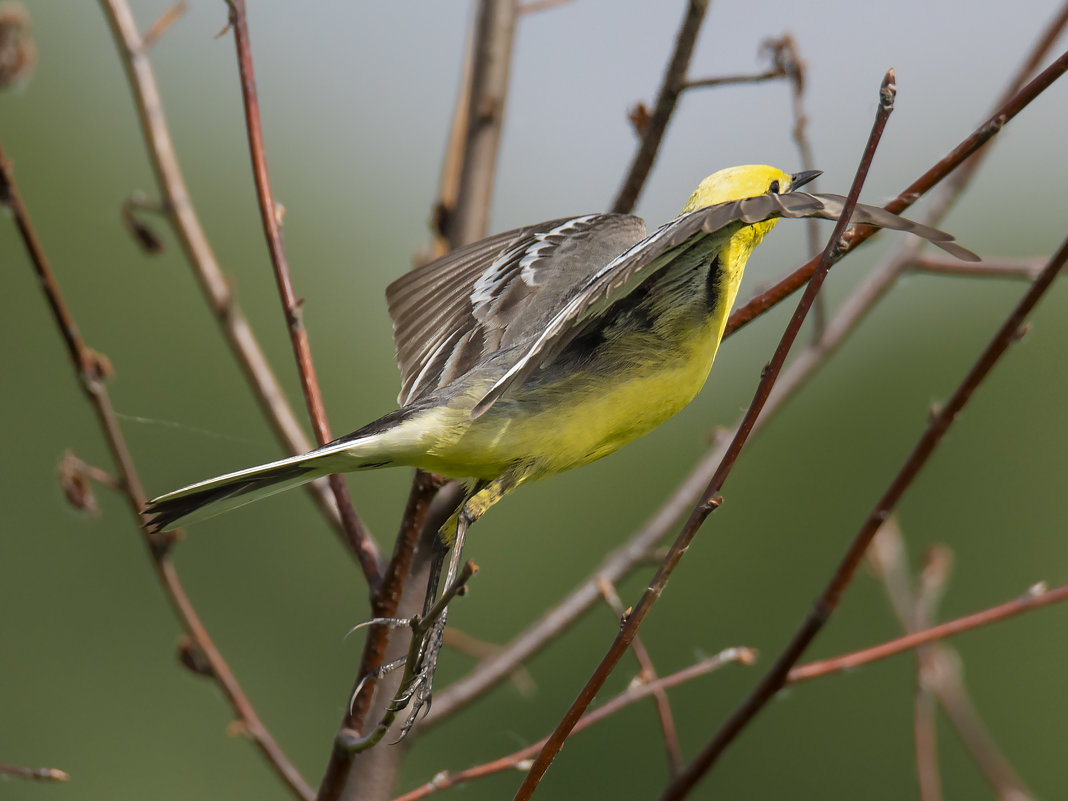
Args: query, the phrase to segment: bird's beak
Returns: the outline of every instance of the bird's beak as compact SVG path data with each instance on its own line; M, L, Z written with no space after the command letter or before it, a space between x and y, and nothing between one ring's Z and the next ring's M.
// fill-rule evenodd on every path
M791 191L795 190L811 181L822 174L823 170L809 170L792 174L790 187Z

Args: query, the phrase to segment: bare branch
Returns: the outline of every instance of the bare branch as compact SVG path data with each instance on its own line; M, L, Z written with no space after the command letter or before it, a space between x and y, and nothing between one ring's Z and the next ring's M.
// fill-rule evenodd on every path
M639 145L623 183L616 198L611 207L611 211L619 213L631 212L650 172L665 132L685 83L686 75L699 31L709 5L708 0L689 0L683 19L676 37L675 46L664 74L653 111L642 126Z
M1012 278L1034 280L1048 261L1048 258L1002 259L996 261L966 262L924 253L920 253L908 266L911 271L942 275L975 278Z
M792 684L846 670L920 647L920 646L1015 616L1022 613L1068 600L1068 584L1049 589L1040 584L1032 588L1022 596L997 606L918 631L872 647L848 654L799 666L788 671L786 681Z
M952 151L911 184L884 208L895 213L901 213L987 143L1012 119L1068 69L1068 50L1038 76L1003 104L981 125ZM734 311L727 323L725 338L768 310L805 284L815 269L815 259L810 261L761 294ZM848 244L848 249L855 248L874 234L874 229L862 228L853 232ZM974 166L970 165L966 175L971 176Z
M669 763L673 776L681 769L684 763L676 726L666 692L661 690L653 694L656 705L658 718ZM640 673L636 680L645 683L657 680L657 673L642 639L636 635L631 643L631 647L640 666ZM620 621L624 621L631 611L624 608L621 600L613 584L603 577L598 582L598 587L602 595Z
M163 200L163 207L209 306L277 438L291 454L310 451L311 445L296 418L243 312L237 303L217 261L198 218L182 174L166 120L158 87L144 44L126 0L100 0L102 10L111 28L136 106L148 156ZM321 511L340 533L344 534L334 500L323 480L307 484L308 491Z
M302 303L295 295L281 233L281 218L270 187L244 0L226 0L230 9L229 18L234 34L252 166L263 227L299 373L303 392L319 445L327 444L332 438L303 320ZM378 546L357 516L342 475L331 475L328 480L336 502L349 546L355 552L369 586L373 589L381 580Z
M140 514L146 500L139 476L128 449L106 388L101 356L87 347L61 294L58 285L17 191L9 162L0 147L0 204L11 209L17 226L78 378L97 416L102 432L119 472L128 506L139 524L143 541L148 550L163 590L186 632L209 663L215 682L227 698L238 721L275 771L299 798L308 799L314 797L311 789L285 755L259 718L239 683L213 642L185 592L170 557L170 547L181 532L175 531L153 535L145 528Z
M913 451L860 528L852 544L811 612L769 672L680 777L669 785L662 797L663 801L672 801L684 797L716 761L725 749L785 683L790 670L832 614L874 535L921 470L961 410L998 360L1017 337L1020 327L1068 259L1068 240L1065 242L998 331L943 409L934 415Z
M858 200L860 191L893 105L895 90L892 70L887 72L880 88L880 106L854 180L842 212L816 270L768 365L764 369L756 394L717 471L633 612L628 618L609 650L536 759L515 797L517 801L526 801L531 795L577 721L605 681L665 586L668 579L705 520L719 504L716 494L721 489L749 436L810 308L833 262L840 258L844 250L841 239ZM680 784L689 773L687 768L672 785Z
M640 700L718 669L729 663L736 662L750 666L756 658L756 651L743 647L728 648L683 670L648 683L631 686L625 691L596 709L583 716L573 731L577 733L605 719L622 709ZM432 781L398 797L393 801L417 801L433 793L506 770L527 769L531 758L544 746L548 737L518 751L487 763L454 773L441 772Z

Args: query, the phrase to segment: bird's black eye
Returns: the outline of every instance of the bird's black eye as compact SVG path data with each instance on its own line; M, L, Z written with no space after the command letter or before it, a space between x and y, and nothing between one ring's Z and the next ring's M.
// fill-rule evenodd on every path
M779 194L780 190L780 185L778 180L774 180L771 184L768 191L772 194Z

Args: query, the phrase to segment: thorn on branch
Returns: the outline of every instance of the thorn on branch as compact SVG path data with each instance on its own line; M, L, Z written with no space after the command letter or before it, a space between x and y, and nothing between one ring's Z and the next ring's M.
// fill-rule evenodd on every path
M122 490L122 485L118 478L103 469L87 463L81 459L71 450L67 450L62 457L57 473L61 488L68 503L77 510L92 516L98 515L100 511L91 483L95 481L115 490Z
M142 193L138 192L130 196L122 205L120 215L122 222L144 251L153 255L162 252L164 248L162 238L146 223L137 217L136 212L140 210L163 214L164 210L162 203L149 201Z
M638 101L628 112L627 117L633 128L636 135L641 136L649 122L651 115L649 108L644 102Z
M191 672L201 677L214 678L215 674L208 659L192 638L183 634L178 638L177 655L179 663Z

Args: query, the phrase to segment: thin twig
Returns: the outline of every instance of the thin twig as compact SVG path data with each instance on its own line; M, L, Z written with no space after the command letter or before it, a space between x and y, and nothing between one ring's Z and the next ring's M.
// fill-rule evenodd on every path
M16 765L0 764L0 775L38 781L55 782L65 782L70 780L70 775L65 771L55 768L32 768Z
M884 208L895 213L901 213L988 142L1012 119L1068 69L1068 50L1039 75L1002 105L964 141L911 184ZM725 338L764 313L805 284L815 269L815 260L811 260L767 290L734 311L730 317L724 334ZM855 248L874 234L875 229L865 227L854 231L848 244L849 249Z
M619 213L631 212L650 172L668 124L684 86L689 65L699 31L709 6L709 0L689 0L685 13L676 37L675 46L664 74L652 114L644 122L641 129L639 145L617 196L611 207L611 211Z
M422 725L424 730L443 721L505 679L515 667L560 635L598 601L596 577L603 574L616 583L646 557L672 526L694 503L711 479L725 452L725 448L717 446L703 458L657 511L624 543L606 556L585 581L512 640L495 656L485 661L435 696L434 708ZM771 410L779 408L790 394L820 364L890 286L896 271L881 268L873 273L871 281L862 285L828 326L820 342L799 354L783 374L757 424L758 428L764 424ZM1068 66L1063 56L1034 82L1015 93L1009 91L1010 100L999 105L992 118L1007 122L1055 80ZM986 122L957 146L949 159L939 162L912 185L943 180L964 158L992 136L990 123ZM893 259L908 263L915 260L918 245L907 242ZM945 209L960 190L959 182L954 181L941 196L938 207ZM750 309L738 317L732 316L736 330L764 311ZM923 218L929 224L934 224L935 214ZM779 302L789 294L782 293L773 302ZM730 321L725 338L732 330ZM1056 39L1047 35L1041 41Z
M1002 259L995 261L985 260L981 262L964 262L950 258L943 258L933 254L921 253L907 266L910 271L959 277L978 278L1009 278L1034 280L1048 261L1048 257L1044 258Z
M1028 611L1068 600L1068 585L1062 585L1049 590L1040 585L1031 589L1024 595L999 605L900 637L881 644L836 657L809 663L790 669L786 676L786 683L794 684L823 676L829 673L847 670L917 648L926 644L994 623Z
M195 274L205 298L267 419L279 440L291 454L307 452L311 446L263 352L218 263L197 216L182 174L166 120L159 90L144 43L126 0L100 0L102 11L110 26L131 89L148 155L163 201L163 209ZM307 484L308 491L321 511L340 534L344 535L335 502L324 480Z
M596 709L584 715L575 727L575 734L607 718L631 704L718 669L729 663L736 662L750 666L756 658L756 651L743 647L736 647L724 650L687 668L647 683L634 685ZM502 771L528 768L529 759L544 746L548 738L543 739L511 754L456 773L443 772L436 775L432 781L397 797L393 801L417 801L436 792Z
M332 438L303 320L302 302L295 296L281 232L280 216L270 187L244 0L226 0L230 10L229 19L234 35L251 160L261 218L306 403L319 444L327 444ZM373 589L381 580L378 546L357 516L343 476L331 475L328 480L336 502L347 539L357 557L369 586Z
M942 643L924 645L917 648L919 683L917 699L932 698L939 702L961 740L999 797L1016 801L1033 797L1021 778L993 741L965 689L960 668L960 659L956 652ZM940 594L950 559L946 548L933 548L928 555L917 596L913 598L904 552L904 539L891 520L881 528L869 551L869 557L876 567L877 574L887 588L892 607L903 627L910 632L930 625L934 597ZM928 766L918 772L922 797L925 801L935 795L930 788L935 784L936 770ZM1028 596L1035 596L1047 590L1040 586L1029 591ZM918 758L922 748L931 748L917 741Z
M895 90L892 70L887 72L881 85L879 110L843 210L810 282L786 328L771 360L765 368L754 398L720 466L652 580L607 653L538 756L515 797L517 801L527 801L533 792L579 718L605 681L664 588L668 579L706 519L719 504L716 494L720 491L748 438L806 316L831 266L843 253L841 238L848 225L886 122L893 108Z
M681 747L669 699L665 691L661 690L653 694L657 710L657 714L670 767L673 775L679 771L684 764ZM631 643L631 648L640 666L640 673L636 680L641 683L648 683L656 680L658 676L647 649L640 637L636 635ZM623 621L630 612L625 608L613 584L603 577L598 583L600 592L619 620Z
M314 796L311 789L282 751L261 721L234 675L213 642L184 590L170 556L170 546L182 533L172 532L151 535L145 528L140 514L146 500L139 476L128 449L105 385L101 356L87 347L65 302L20 198L6 157L0 147L0 204L10 208L78 378L97 416L102 432L120 475L128 505L138 523L161 585L182 626L209 663L215 681L227 698L240 725L257 746L275 771L298 797L308 800Z
M1068 259L1068 239L1066 239L1045 269L998 331L943 409L934 415L913 451L860 528L854 540L813 609L768 673L678 779L670 783L662 797L662 801L675 801L686 796L717 760L725 749L785 683L790 670L833 613L873 537L925 464L958 414L1007 348L1017 337L1019 329Z

